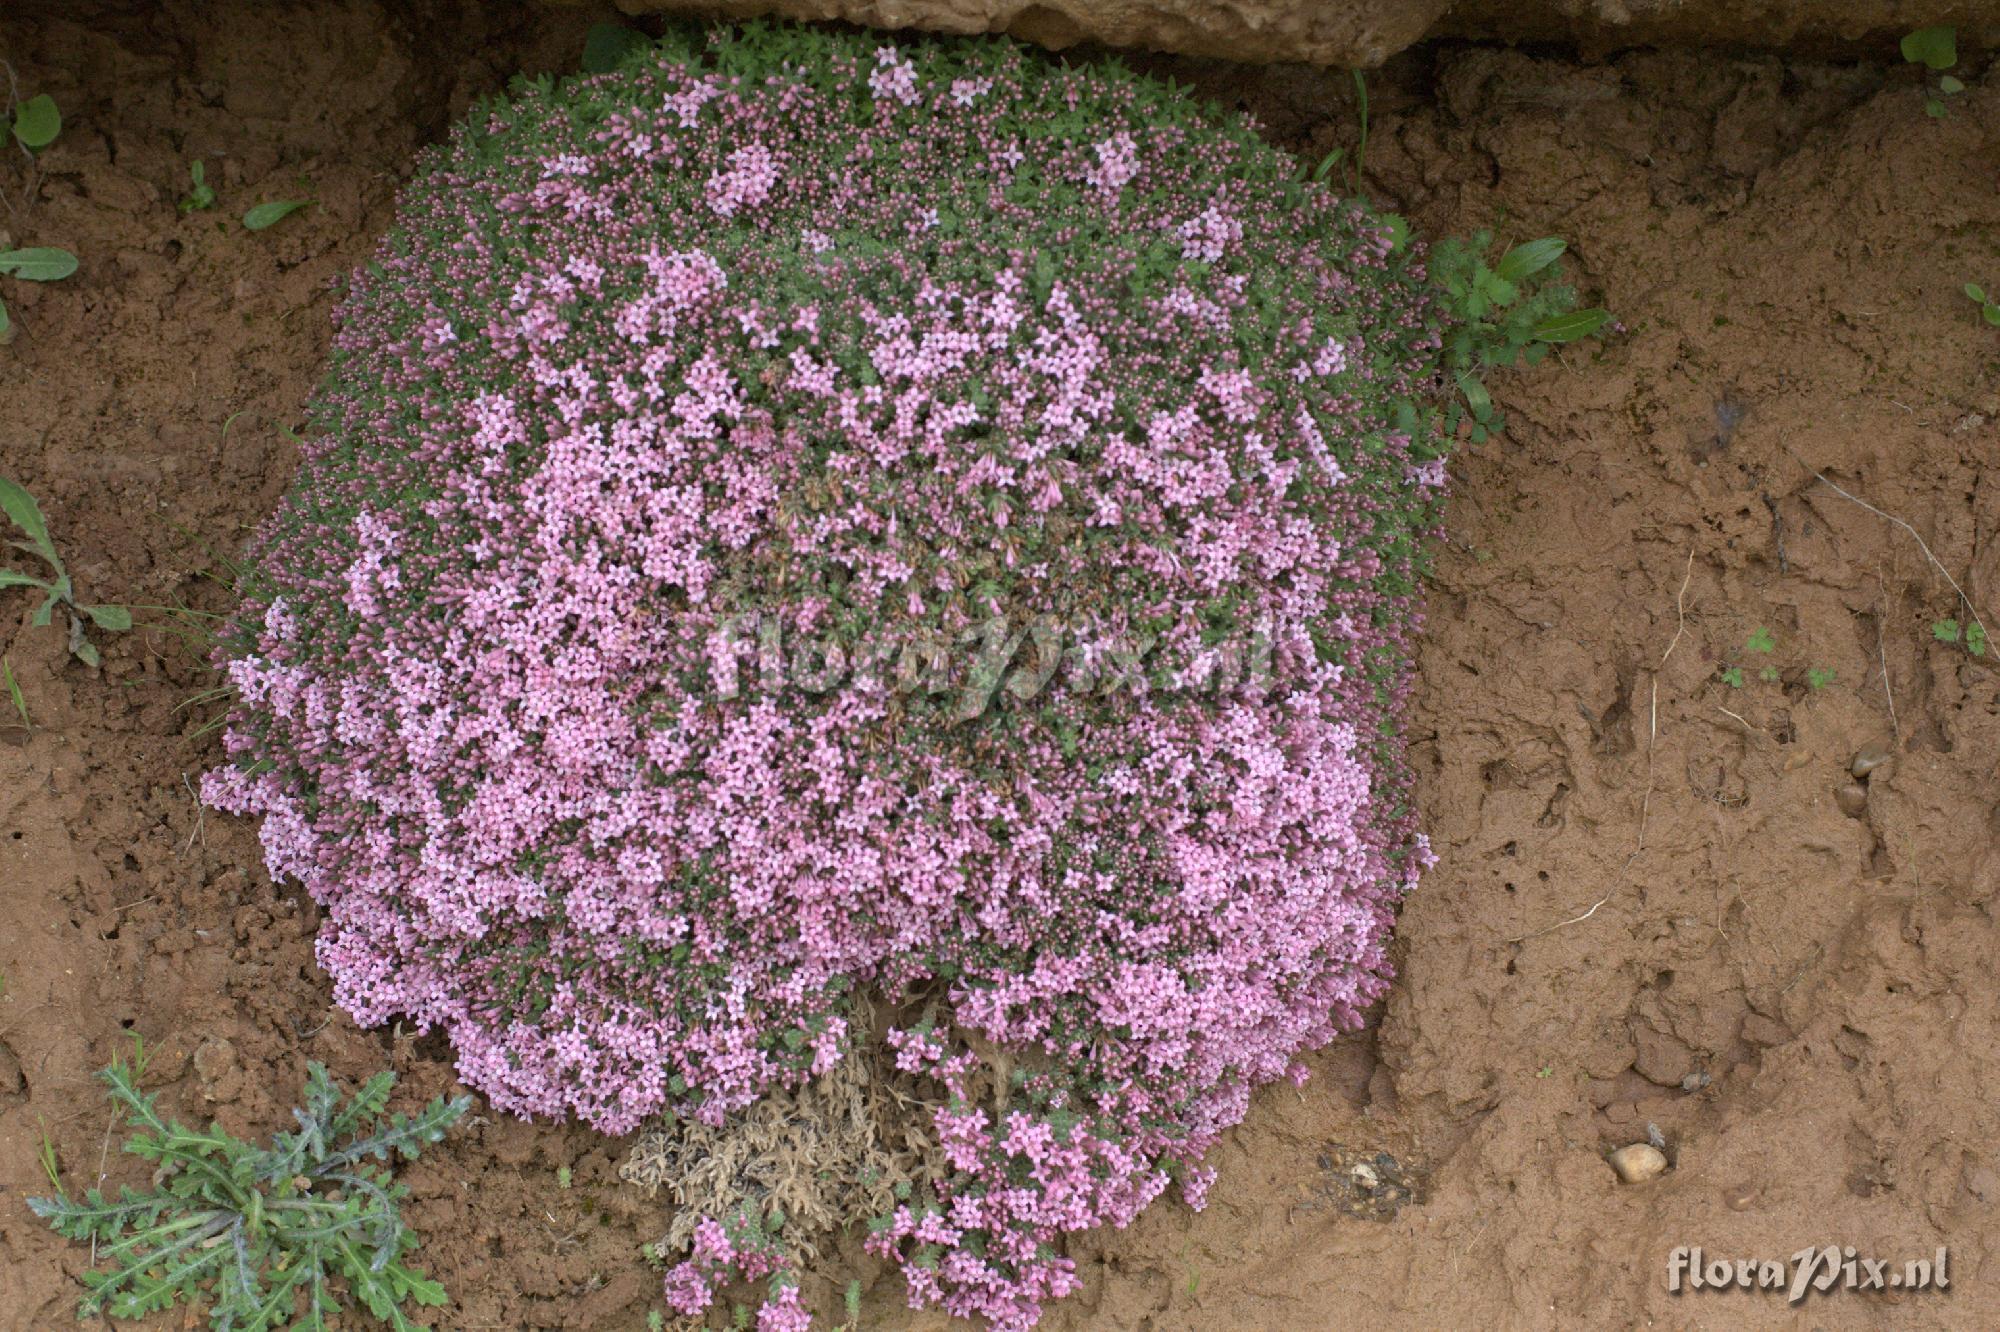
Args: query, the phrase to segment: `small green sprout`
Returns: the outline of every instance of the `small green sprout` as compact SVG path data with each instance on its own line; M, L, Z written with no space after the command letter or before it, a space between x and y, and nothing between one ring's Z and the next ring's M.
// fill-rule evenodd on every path
M1966 87L1960 79L1945 72L1956 64L1957 57L1954 26L1935 26L1914 31L1904 36L1900 44L1905 62L1923 65L1927 72L1925 107L1927 114L1935 118L1943 118L1949 113L1944 98L1962 93ZM1938 75L1934 88L1927 82L1930 74Z
M11 662L0 658L0 679L4 679L4 683L9 698L20 718L22 727L32 729L32 723L26 701L11 667Z
M202 160L196 158L190 166L191 190L179 200L178 209L183 214L212 208L216 201L215 193L205 180L205 167Z
M1720 678L1731 688L1739 689L1743 687L1744 679L1741 667L1732 665L1721 669Z
M399 1113L382 1122L396 1076L386 1071L371 1079L345 1105L325 1066L310 1063L298 1133L278 1133L269 1148L257 1148L214 1125L200 1132L158 1114L154 1095L137 1089L144 1065L142 1049L130 1065L118 1059L101 1075L135 1131L124 1149L158 1165L149 1190L124 1189L116 1202L92 1188L82 1200L71 1200L57 1183L57 1197L29 1199L29 1207L68 1239L93 1242L95 1261L110 1265L85 1272L81 1316L139 1319L200 1298L211 1304L211 1328L236 1332L268 1332L281 1326L320 1329L342 1312L336 1279L375 1316L402 1332L423 1332L402 1313L405 1301L437 1307L448 1300L443 1287L403 1261L419 1242L400 1220L399 1204L406 1192L385 1167L366 1164L414 1158L465 1111L471 1098L435 1099L413 1117ZM54 1165L45 1143L45 1169Z
M572 1171L568 1165L561 1165L556 1172L556 1182L559 1189L564 1190L570 1189L572 1185Z
M57 605L65 607L70 619L70 653L93 668L101 661L96 647L85 638L85 620L106 631L121 632L132 628L131 612L123 606L82 604L76 601L71 577L51 541L37 501L27 490L8 478L0 477L0 509L29 540L12 542L16 548L38 557L52 569L53 578L40 578L12 568L0 567L0 588L19 586L37 589L46 594L31 621L36 626L47 626Z
M74 254L66 250L50 247L34 247L0 251L0 273L31 281L57 281L68 277L76 271L78 262ZM0 345L11 342L15 331L4 301L0 301Z
M242 221L245 228L252 231L260 231L270 227L292 213L307 206L310 200L283 200L263 203L252 207L244 215Z
M2000 326L2000 303L1989 299L1984 289L1977 284L1968 282L1963 287L1964 294L1980 307L1981 315L1988 325Z
M664 1332L665 1324L665 1318L662 1312L656 1308L648 1312L646 1324L649 1332Z
M58 106L48 94L41 94L15 104L11 118L11 132L23 148L32 152L47 147L59 136L62 122Z
M1976 621L1963 625L1956 618L1947 618L1932 623L1932 632L1935 640L1949 644L1962 644L1970 655L1983 658L1989 645L1987 633L1983 625Z
M1833 682L1837 676L1837 672L1834 668L1812 667L1807 671L1807 681L1810 689L1816 692Z
M1758 626L1744 643L1746 652L1769 654L1775 650L1775 641L1767 627Z
M44 1173L58 1195L64 1195L65 1191L60 1178L60 1168L52 1142L45 1128L41 1130L37 1156Z

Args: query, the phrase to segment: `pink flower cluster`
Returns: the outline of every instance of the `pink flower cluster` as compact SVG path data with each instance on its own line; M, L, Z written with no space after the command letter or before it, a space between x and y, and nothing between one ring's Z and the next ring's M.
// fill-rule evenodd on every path
M1385 986L1393 907L1424 864L1397 738L1419 566L1444 474L1398 410L1432 388L1438 337L1420 266L1361 206L1305 183L1244 125L1123 73L1047 65L999 42L880 47L862 38L771 28L483 108L423 164L375 261L354 277L297 481L257 538L226 665L240 696L208 800L261 818L268 863L325 904L318 954L341 1004L364 1024L398 1015L450 1034L462 1076L506 1112L575 1116L619 1134L668 1109L712 1123L845 1057L860 1005L927 1001L936 1021L890 1033L903 1069L939 1087L935 1124L952 1169L878 1224L870 1246L904 1267L913 1300L1020 1329L1077 1282L1063 1236L1131 1219L1176 1179L1196 1203L1211 1178L1199 1161L1263 1082L1304 1075L1299 1056L1352 1027ZM1272 682L1245 695L1057 682L971 719L892 684L719 697L710 685L718 636L746 612L777 618L791 637L852 645L887 626L954 639L990 617L1058 616L1100 638L1192 650L1253 625L1271 641ZM677 1309L699 1309L723 1279L783 1274L781 1258L712 1226L668 1285ZM1021 1055L1002 1109L976 1087L974 1040ZM761 1326L803 1326L795 1287L781 1286Z

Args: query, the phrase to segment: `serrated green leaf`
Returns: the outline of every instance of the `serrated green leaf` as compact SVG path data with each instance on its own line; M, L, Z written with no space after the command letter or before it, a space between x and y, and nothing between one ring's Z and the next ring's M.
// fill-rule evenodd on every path
M1559 237L1550 236L1523 243L1510 249L1497 264L1494 271L1507 281L1518 284L1523 279L1546 268L1557 260L1566 250L1566 243Z
M1591 308L1552 317L1535 326L1531 335L1536 341L1547 343L1568 343L1593 335L1612 318L1607 309Z
M1983 625L1976 621L1967 628L1965 635L1965 644L1971 655L1981 657L1985 656L1988 646L1988 635Z
M69 277L77 270L78 260L72 252L54 247L31 247L0 252L0 271L28 281L55 281Z
M1758 626L1745 642L1745 650L1756 653L1770 653L1774 651L1775 645L1774 640L1767 627Z
M307 206L310 200L283 200L263 203L252 207L244 215L242 221L245 228L252 231L260 231L273 225L292 213Z
M59 135L62 121L57 103L47 94L40 94L20 104L13 123L13 135L26 147L32 150L46 147Z
M1931 627L1935 640L1947 643L1958 643L1961 638L1961 625L1956 619L1945 619L1933 623Z
M1900 45L1902 55L1907 62L1924 64L1930 69L1940 71L1951 67L1956 61L1955 26L1933 26L1914 31L1902 37Z

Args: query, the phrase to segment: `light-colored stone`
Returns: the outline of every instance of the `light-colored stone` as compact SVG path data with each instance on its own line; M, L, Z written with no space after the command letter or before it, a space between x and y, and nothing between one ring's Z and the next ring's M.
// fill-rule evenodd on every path
M1609 1163L1622 1181L1627 1184L1643 1183L1660 1175L1667 1169L1667 1159L1659 1149L1647 1143L1636 1143L1616 1150L1609 1156Z
M1835 788L1834 797L1836 805L1843 814L1851 818L1861 818L1866 811L1868 798L1866 788L1857 782L1846 782Z
M1886 777L1888 773L1885 766L1893 760L1893 753L1884 745L1871 743L1858 750L1851 759L1850 771L1857 780L1868 781L1876 773Z
M773 15L810 20L839 20L887 30L914 29L946 33L1005 33L1057 50L1083 42L1252 62L1296 62L1332 66L1372 67L1426 36L1571 43L1595 53L1639 45L1716 45L1785 48L1809 53L1870 54L1893 60L1900 35L1941 17L1940 11L1901 0L1660 0L1260 0L616 0L619 8L630 15L669 12L737 18ZM2000 0L1960 0L1947 17L1957 25L1961 52L2000 42Z

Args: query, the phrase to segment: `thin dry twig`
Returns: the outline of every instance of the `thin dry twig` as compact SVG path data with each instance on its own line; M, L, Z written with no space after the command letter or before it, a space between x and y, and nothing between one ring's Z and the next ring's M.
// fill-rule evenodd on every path
M1900 749L1901 742L1900 731L1886 659L1883 630L1884 614L1876 614L1875 621L1879 663L1882 684L1895 742Z
M202 849L206 850L205 831L205 811L200 798L192 786L185 771L182 775L183 784L193 803L196 814L195 825L181 849L181 854L185 855L199 838Z
M1814 477L1839 495L1867 511L1902 528L1911 535L1926 558L1952 589L1972 621L1991 642L1991 637L1971 600L1942 563L1937 558L1914 527L1906 521L1877 507L1845 490L1822 473L1814 471Z
M1508 939L1508 943L1524 942L1590 919L1622 886L1630 867L1645 850L1654 780L1654 762L1658 728L1657 716L1658 678L1685 633L1685 595L1691 580L1695 549L1691 547L1687 558L1683 581L1676 594L1677 627L1674 635L1650 676L1649 731L1646 755L1646 785L1635 845L1603 895L1578 915L1524 935Z

